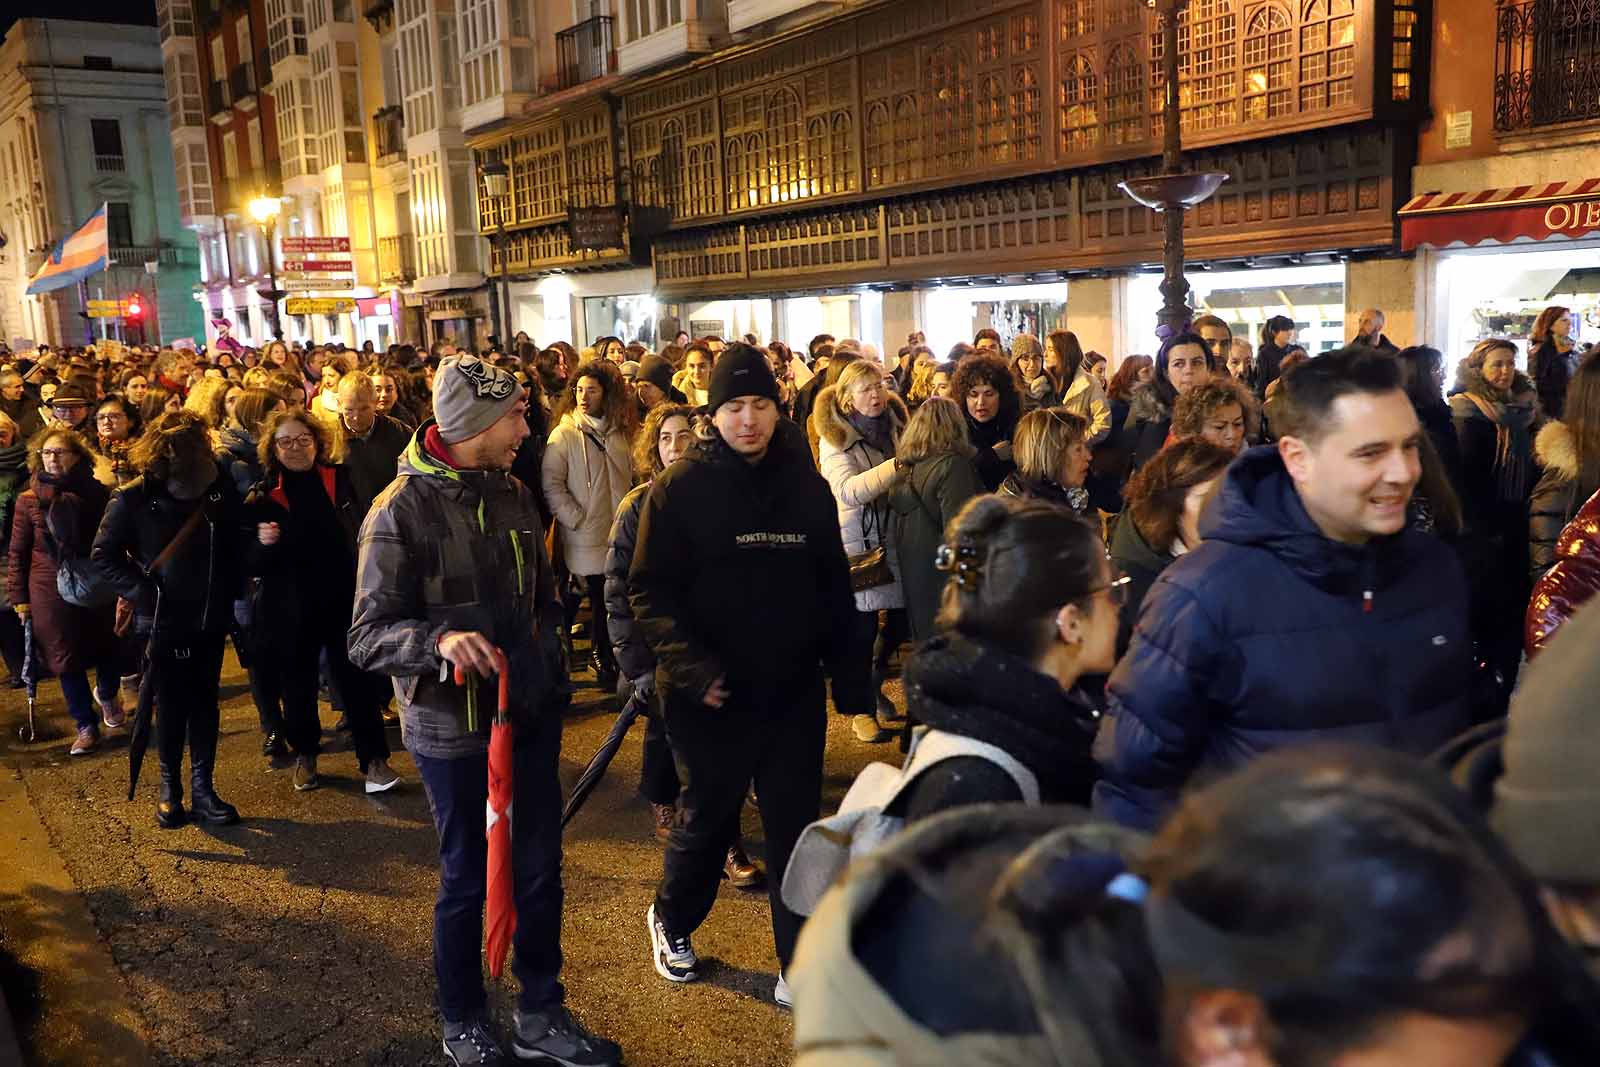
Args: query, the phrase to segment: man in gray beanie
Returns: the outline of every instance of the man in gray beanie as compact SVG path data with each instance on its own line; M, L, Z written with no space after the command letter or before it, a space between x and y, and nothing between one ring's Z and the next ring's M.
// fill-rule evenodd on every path
M534 495L508 472L528 432L525 393L509 373L469 355L442 359L434 378L434 420L420 426L400 460L398 476L376 499L362 526L349 654L354 665L393 677L404 741L422 777L440 841L441 886L434 912L433 954L446 1057L457 1066L508 1063L491 1026L482 976L483 910L486 892L486 821L488 738L496 704L493 676L507 671L515 740L512 844L516 917L512 969L521 986L511 1043L517 1057L587 1067L610 1067L622 1058L619 1047L584 1030L564 1008L559 937L562 912L559 759L562 710L571 694L555 635L561 617ZM453 672L465 672L467 685L455 685Z

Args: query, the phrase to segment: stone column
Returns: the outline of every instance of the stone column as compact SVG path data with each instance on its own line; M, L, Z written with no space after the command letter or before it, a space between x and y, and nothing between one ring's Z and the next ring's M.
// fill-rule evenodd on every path
M1067 328L1075 333L1084 351L1097 351L1106 357L1113 371L1129 351L1125 339L1131 325L1125 321L1126 279L1120 275L1101 278L1073 278L1068 283Z
M1355 337L1361 312L1368 308L1382 309L1386 318L1384 332L1393 343L1401 348L1424 342L1424 324L1418 314L1420 291L1425 284L1419 259L1403 257L1354 261L1347 264L1345 291L1345 341Z

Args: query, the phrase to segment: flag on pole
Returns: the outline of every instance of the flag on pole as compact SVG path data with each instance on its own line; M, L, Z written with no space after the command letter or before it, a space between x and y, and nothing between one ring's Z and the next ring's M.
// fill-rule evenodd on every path
M27 295L34 295L74 285L107 267L109 260L109 252L106 205L102 204L101 208L90 217L82 227L57 244L30 282L26 291Z

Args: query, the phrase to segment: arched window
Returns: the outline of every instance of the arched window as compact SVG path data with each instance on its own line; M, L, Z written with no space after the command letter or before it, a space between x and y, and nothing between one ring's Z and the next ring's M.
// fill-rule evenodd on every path
M1181 100L1184 129L1204 130L1237 123L1237 20L1235 0L1193 0L1181 18L1179 40ZM1160 46L1153 41L1152 56L1160 58Z
M724 170L726 205L726 210L731 211L738 210L744 206L743 144L738 137L732 137L725 146L725 165Z
M866 182L869 187L881 186L889 181L892 162L891 149L891 126L887 104L877 101L867 108L865 127L865 146Z
M672 119L662 127L660 159L661 163L661 189L662 203L676 212L681 212L683 205L684 158L683 139L683 128L680 121Z
M854 141L852 134L850 113L846 111L838 111L832 117L830 134L832 142L829 158L830 168L825 180L828 192L839 193L853 191L855 178Z
M971 165L972 93L971 73L967 54L959 48L941 44L929 54L925 67L924 96L929 106L928 155L925 162L928 175L956 173Z
M806 140L806 153L803 165L804 195L813 197L833 191L823 186L831 170L830 157L831 144L828 134L828 124L825 118L815 117L808 121Z
M1114 46L1109 55L1105 75L1104 104L1105 134L1107 143L1115 145L1135 142L1145 139L1145 80L1142 66L1133 48L1126 44Z
M1290 113L1294 108L1293 85L1293 38L1289 14L1273 2L1254 10L1247 23L1243 51L1243 80L1245 121L1254 121Z
M705 177L701 165L702 149L698 146L692 146L687 151L685 166L687 193L685 200L681 205L673 205L676 219L700 214L706 196Z
M761 192L762 203L785 203L801 197L801 163L803 154L800 101L797 94L791 89L780 89L766 99L765 128L767 137L766 186Z
M1016 147L1016 156L1019 161L1036 159L1039 155L1041 146L1040 95L1036 76L1031 67L1021 67L1013 73L1010 112L1011 137Z
M897 183L921 179L922 173L920 114L915 96L905 95L896 100L892 130L893 150L893 180Z
M1088 58L1080 54L1071 57L1065 64L1059 103L1063 121L1062 138L1062 150L1069 152L1091 148L1098 143L1098 116L1097 111L1098 79Z
M763 136L758 133L752 133L746 136L744 145L745 185L745 206L754 207L764 203L770 203L770 191L766 184L767 168L764 164L766 157Z
M1299 77L1299 110L1306 111L1349 105L1354 99L1355 31L1354 0L1307 0L1301 10Z
M1003 79L1000 75L991 74L983 77L980 82L977 105L977 120L979 155L982 161L988 163L1005 163L1011 160L1011 145L1007 137L1007 95Z

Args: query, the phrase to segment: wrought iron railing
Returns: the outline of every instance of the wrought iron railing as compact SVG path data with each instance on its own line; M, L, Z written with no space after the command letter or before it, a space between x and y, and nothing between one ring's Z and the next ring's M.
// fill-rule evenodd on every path
M1512 131L1600 118L1600 4L1582 0L1500 0L1497 9L1494 125L1497 131Z
M561 89L566 89L615 72L616 68L616 57L614 41L614 19L610 16L595 16L557 33L558 65Z
M126 167L125 157L121 154L106 154L96 153L95 158L95 168L98 173L121 173L125 171Z

